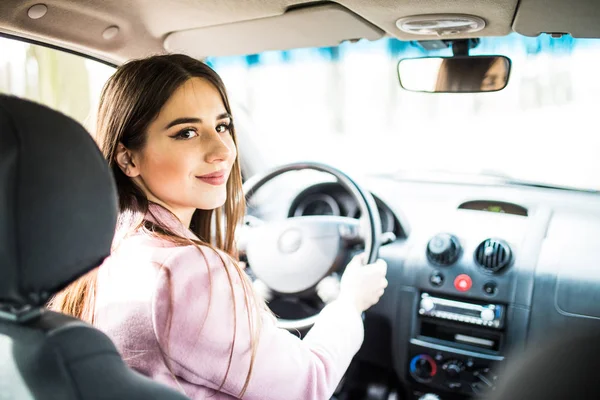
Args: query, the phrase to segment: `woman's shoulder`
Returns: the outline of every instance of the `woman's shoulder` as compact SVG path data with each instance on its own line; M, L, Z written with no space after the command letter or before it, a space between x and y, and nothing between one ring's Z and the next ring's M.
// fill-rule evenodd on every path
M184 267L188 265L205 265L212 268L230 264L230 257L222 251L206 245L192 243L185 245L171 241L165 238L157 237L142 233L135 233L114 244L111 259L126 259L140 262L146 261L160 264L161 267L165 267L171 269L176 269Z
M212 269L216 267L221 268L224 266L230 266L231 262L231 258L227 254L220 250L207 245L197 244L186 245L166 248L169 255L164 259L164 265L172 269L183 268L189 265L204 265Z

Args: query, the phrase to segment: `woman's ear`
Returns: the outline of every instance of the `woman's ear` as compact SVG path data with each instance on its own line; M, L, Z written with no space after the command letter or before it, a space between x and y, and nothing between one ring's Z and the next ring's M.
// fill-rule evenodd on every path
M122 143L119 142L115 157L115 161L124 174L131 178L135 178L140 174L139 170L137 166L134 162L133 157L131 151L126 148Z

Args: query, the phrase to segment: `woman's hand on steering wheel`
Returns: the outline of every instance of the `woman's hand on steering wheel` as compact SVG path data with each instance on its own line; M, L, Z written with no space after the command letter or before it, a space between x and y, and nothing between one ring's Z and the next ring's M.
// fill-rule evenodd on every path
M365 311L378 302L388 284L386 277L387 269L387 263L382 259L378 259L374 263L365 265L363 263L364 253L353 258L346 268L341 279L339 301L349 301L356 309L360 313Z

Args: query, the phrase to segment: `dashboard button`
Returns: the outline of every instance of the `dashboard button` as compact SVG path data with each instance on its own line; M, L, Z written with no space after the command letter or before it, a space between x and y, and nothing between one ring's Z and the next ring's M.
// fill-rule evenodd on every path
M431 285L435 287L439 287L443 285L444 281L444 276L441 272L437 271L435 271L430 277L429 282L430 280Z
M483 290L487 295L492 296L496 294L497 292L497 286L495 282L491 281L484 284L486 285L483 286Z
M472 286L472 280L469 275L463 274L462 274L457 276L454 282L454 285L457 290L461 292L466 292L470 290Z

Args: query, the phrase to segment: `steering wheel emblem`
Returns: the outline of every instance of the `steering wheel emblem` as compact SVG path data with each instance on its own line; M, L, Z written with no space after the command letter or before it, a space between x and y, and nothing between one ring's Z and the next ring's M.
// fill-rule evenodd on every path
M287 230L283 232L278 241L278 246L279 250L283 253L293 253L297 251L300 247L302 243L302 235L299 229L295 228Z

